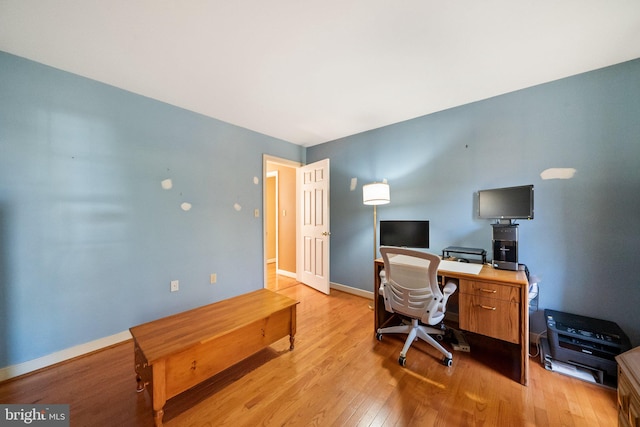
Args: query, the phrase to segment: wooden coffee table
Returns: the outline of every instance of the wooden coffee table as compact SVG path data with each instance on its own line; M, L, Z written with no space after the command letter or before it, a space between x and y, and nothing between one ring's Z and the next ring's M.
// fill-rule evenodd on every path
M278 340L289 335L290 339L290 350L293 350L296 330L296 309L297 301L269 290L263 289L163 318L130 328L134 343L135 366L139 392L147 389L152 400L155 425L161 426L166 401L231 366L263 349Z

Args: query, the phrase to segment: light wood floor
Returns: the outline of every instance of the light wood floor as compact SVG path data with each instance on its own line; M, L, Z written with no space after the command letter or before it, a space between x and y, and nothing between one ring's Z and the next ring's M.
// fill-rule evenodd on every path
M288 337L204 383L168 401L164 419L167 426L463 426L616 426L615 391L547 371L535 359L531 360L530 385L526 388L510 377L510 363L473 345L471 353L454 352L453 366L448 368L440 364L438 354L427 345L418 342L409 352L406 369L396 363L402 340L387 336L379 343L373 335L373 313L368 307L369 300L334 290L327 296L302 285L294 285L278 292L299 300L296 348L290 353ZM137 395L133 361L133 345L130 341L21 378L0 383L0 403L67 403L71 405L71 426L152 426L153 422L150 400L146 392Z
M297 280L283 275L277 274L276 269L276 263L272 262L267 264L267 283L266 288L273 291L278 291L298 284Z

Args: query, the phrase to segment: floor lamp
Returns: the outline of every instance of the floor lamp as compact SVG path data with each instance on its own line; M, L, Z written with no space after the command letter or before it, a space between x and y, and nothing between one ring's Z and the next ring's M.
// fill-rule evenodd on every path
M374 182L363 186L363 204L368 205L373 205L374 210L373 219L373 259L375 260L377 256L377 237L376 233L377 229L377 215L376 206L390 203L390 190L389 185L385 182L380 183Z

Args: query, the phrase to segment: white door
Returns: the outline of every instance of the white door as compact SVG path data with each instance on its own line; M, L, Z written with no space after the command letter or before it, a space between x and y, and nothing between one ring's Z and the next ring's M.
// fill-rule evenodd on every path
M299 214L298 219L299 226L298 239L298 257L297 280L326 294L330 294L329 269L329 158L318 162L297 168L297 186Z

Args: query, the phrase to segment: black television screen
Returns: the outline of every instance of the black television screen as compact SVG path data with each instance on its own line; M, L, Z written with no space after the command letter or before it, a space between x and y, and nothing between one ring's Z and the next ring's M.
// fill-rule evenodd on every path
M478 214L479 218L488 219L533 219L534 213L534 185L523 186L482 190L478 192Z
M429 248L429 220L382 220L380 223L380 246L391 246L413 248Z

